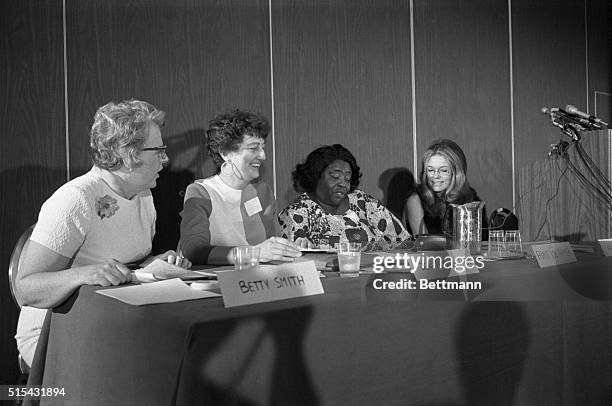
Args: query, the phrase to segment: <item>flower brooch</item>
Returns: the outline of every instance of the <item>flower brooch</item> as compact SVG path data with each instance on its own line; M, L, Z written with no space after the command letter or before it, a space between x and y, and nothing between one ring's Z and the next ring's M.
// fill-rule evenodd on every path
M106 195L98 199L96 203L96 207L98 216L102 219L109 218L114 215L119 208L117 204L117 200L108 195Z

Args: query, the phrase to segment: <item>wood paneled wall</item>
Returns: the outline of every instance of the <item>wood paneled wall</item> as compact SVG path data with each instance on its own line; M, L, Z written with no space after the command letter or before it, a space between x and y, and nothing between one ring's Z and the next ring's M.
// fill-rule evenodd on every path
M588 78L588 113L596 115L608 123L612 123L612 25L609 17L612 16L612 6L608 0L589 0L587 9L586 18L588 23L586 27L588 64L587 70ZM612 180L612 131L598 132L594 137L599 145L598 155L604 157L598 161L600 168L607 173L608 178ZM607 229L600 235L612 237L612 212L608 213Z
M145 1L97 0L67 3L67 30L68 86L70 145L70 167L72 176L80 175L90 167L88 138L94 112L102 103L134 98L148 101L167 113L166 122L162 132L171 160L167 170L163 171L153 192L158 213L157 234L154 243L154 251L174 249L178 241L184 188L195 179L214 174L214 166L203 144L206 125L217 113L239 107L261 112L271 118L268 6L265 0L250 1L242 0L203 2L164 0ZM273 183L271 156L263 168L264 178Z
M561 3L555 0L546 0L535 3L527 0L512 0L513 32L513 65L515 112L515 165L519 183L517 189L517 212L521 221L521 226L530 239L569 237L574 241L579 238L590 241L607 236L605 209L593 201L568 173L563 171L565 165L561 162L546 160L551 144L570 140L556 127L552 126L548 117L540 113L541 107L563 107L572 104L586 111L588 95L587 80L587 65L592 65L590 71L599 72L598 64L605 64L601 55L597 52L587 59L585 19L585 3L581 0L571 0ZM593 153L607 151L601 147L606 143L604 132L585 135L585 148ZM606 31L598 21L598 32L590 31L589 38L597 43L606 42ZM607 169L608 156L594 157L601 168ZM598 85L610 87L601 74L596 74ZM598 9L601 13L604 8L599 3ZM540 230L542 224L547 225Z
M611 58L612 52L612 24L610 24L610 18L612 14L610 3L608 0L589 0L586 15L587 23L587 50L588 58L587 63L588 67L587 71L588 77L588 104L590 114L596 114L610 124L612 117L612 62Z
M400 0L356 0L332 2L274 1L272 12L274 69L274 93L276 120L277 195L281 208L296 196L292 186L291 173L297 163L304 161L308 153L319 146L340 143L354 154L363 172L360 188L380 198L384 196L378 185L393 182L394 169L413 166L410 42L410 3Z
M551 236L582 235L588 239L605 236L598 208L570 180L553 196L561 172L550 169L545 160L549 147L562 136L540 112L541 107L561 107L570 103L610 120L610 5L608 0L459 0L205 0L65 0L66 14L62 15L63 0L27 0L2 3L0 61L2 202L0 225L3 234L1 261L6 270L9 254L20 232L35 220L40 204L65 180L67 170L72 178L89 169L88 134L94 110L107 101L134 98L146 100L167 112L167 123L163 131L172 161L154 191L159 217L155 250L170 249L176 244L183 189L193 178L211 175L213 167L203 147L203 130L215 113L237 107L260 111L274 122L274 139L269 138L264 178L275 185L280 207L294 198L290 172L315 146L341 142L355 154L364 174L360 187L398 210L408 176L428 144L435 138L454 138L465 150L469 163L469 180L490 208L511 207L514 199L528 240L534 237L545 213L545 203L552 195L547 222L556 224ZM10 381L16 372L13 334L17 316L4 277L0 285L3 310L0 356L9 368L0 368L2 383ZM610 135L598 132L585 144L603 169L610 166ZM68 120L64 117L64 84L67 88ZM535 187L547 182L549 193ZM68 149L64 136L68 126Z
M65 134L62 55L62 3L56 0L20 2L2 2L0 9L0 179L0 261L2 272L0 280L0 384L15 383L18 374L16 345L13 338L18 316L18 310L11 297L6 273L13 246L23 231L37 220L37 215L41 205L66 179Z
M416 0L414 10L417 134L417 150L420 158L430 142L441 137L455 140L464 150L468 163L468 179L482 199L486 201L489 211L498 207L512 207L512 159L511 116L508 11L507 0L482 0L466 2Z

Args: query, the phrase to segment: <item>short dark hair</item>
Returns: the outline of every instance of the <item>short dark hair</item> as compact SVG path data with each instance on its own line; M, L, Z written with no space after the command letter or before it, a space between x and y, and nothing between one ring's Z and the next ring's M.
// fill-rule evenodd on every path
M270 130L270 125L267 119L260 113L256 113L249 111L235 109L235 110L219 114L209 122L209 126L206 132L206 145L210 155L218 168L222 165L224 161L221 155L229 152L238 150L239 146L246 134L255 137L260 138L265 140Z
M337 160L341 160L348 163L352 172L349 192L353 191L358 187L362 174L354 156L350 151L340 144L335 144L330 146L323 146L316 149L309 153L304 163L298 164L292 173L293 185L296 192L303 192L312 193L316 188L317 184L325 169L332 163Z

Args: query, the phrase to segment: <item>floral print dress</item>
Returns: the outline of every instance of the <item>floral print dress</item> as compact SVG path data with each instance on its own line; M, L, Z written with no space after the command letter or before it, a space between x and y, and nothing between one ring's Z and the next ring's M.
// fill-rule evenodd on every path
M411 237L399 220L375 198L358 189L348 194L349 204L348 210L343 214L338 215L326 213L318 203L314 201L305 193L301 194L295 201L281 211L279 215L279 221L282 236L287 238L291 235L295 239L302 237L308 239L317 246L324 246L328 244L332 247L338 242L360 242L365 249L387 250L395 248Z

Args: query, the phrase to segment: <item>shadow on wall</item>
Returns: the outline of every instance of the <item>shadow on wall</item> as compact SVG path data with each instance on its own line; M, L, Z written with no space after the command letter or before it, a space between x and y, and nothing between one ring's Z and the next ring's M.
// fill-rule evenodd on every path
M153 242L152 252L156 254L176 249L180 235L181 214L186 187L196 179L207 177L214 173L214 167L205 146L205 129L198 128L176 135L164 137L164 141L168 145L167 154L169 158L169 162L157 181L157 185L152 192L157 213L156 232Z
M277 214L297 198L300 193L295 190L293 184L293 172L298 162L291 168L289 172L285 173L277 173L277 184L281 177L283 177L287 180L289 180L288 186L284 191L278 190L277 197Z
M414 175L411 171L404 167L398 167L385 170L379 177L378 186L383 192L383 204L394 214L401 220L402 215L402 211L407 199L412 193L416 192L416 187Z
M2 236L0 243L0 266L5 272L0 279L0 305L3 310L3 316L0 320L0 360L6 360L0 370L0 384L15 384L19 376L16 345L13 338L19 312L12 299L6 274L11 253L16 242L25 229L37 221L38 213L42 204L66 179L66 169L52 169L39 166L23 166L16 168L11 168L0 173L0 191L2 198L0 202L0 229Z
M473 162L468 162L468 179L472 187L474 187L481 199L485 201L491 210L498 207L505 207L512 208L512 168L507 156L504 155L495 145L493 148L486 148L480 152L477 160ZM501 186L500 181L510 189L506 192L507 198L504 200L500 200L500 195L506 188ZM497 192L492 196L490 192Z
M282 195L282 198L278 200L277 205L277 213L278 213L283 209L294 201L299 194L292 188L294 187L288 187Z
M156 186L152 191L153 198L157 213L156 228L156 233L153 240L152 251L155 254L176 249L180 236L180 224L181 220L180 213L183 207L183 200L186 188L195 178L193 172L185 170L175 172L170 169L166 169L161 173Z

